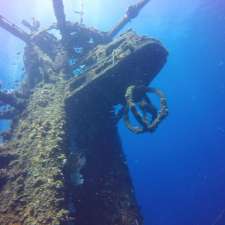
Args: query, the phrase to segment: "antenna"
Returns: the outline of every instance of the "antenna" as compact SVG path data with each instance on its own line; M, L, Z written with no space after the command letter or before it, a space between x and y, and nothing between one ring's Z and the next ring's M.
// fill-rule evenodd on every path
M83 24L84 18L84 0L81 0L81 12L80 23Z
M81 5L80 6L81 10L79 11L74 11L75 13L80 15L80 24L83 24L84 18L84 0L82 0L80 1Z

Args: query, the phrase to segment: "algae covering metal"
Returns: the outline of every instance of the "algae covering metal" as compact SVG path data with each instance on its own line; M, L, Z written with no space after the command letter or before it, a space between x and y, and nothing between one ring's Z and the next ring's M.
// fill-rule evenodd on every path
M116 124L121 117L127 118L123 109L121 115L116 114L114 107L119 104L126 108L126 96L132 86L148 86L166 62L167 51L158 41L147 37L140 37L130 30L113 41L109 35L94 29L90 29L78 24L69 22L64 18L60 19L60 15L64 15L62 1L53 0L55 13L58 20L58 27L54 25L43 31L37 31L39 26L35 26L30 35L24 53L24 61L26 73L26 78L21 85L21 89L11 93L0 92L0 104L8 105L7 110L0 113L0 119L12 119L12 126L10 130L1 134L4 140L0 147L0 225L7 225L123 225L142 225L143 221L135 196L134 190L123 151ZM0 25L19 38L25 33L0 17ZM62 40L58 40L47 31L52 28L59 29L62 34ZM129 104L132 105L138 102L133 91L129 96ZM145 5L145 0L136 6ZM146 98L141 95L139 99Z

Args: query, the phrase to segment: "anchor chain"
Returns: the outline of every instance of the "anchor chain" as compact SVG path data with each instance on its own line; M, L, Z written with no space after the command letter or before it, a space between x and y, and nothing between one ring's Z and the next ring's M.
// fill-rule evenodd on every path
M134 133L137 134L148 132L154 132L155 130L163 119L168 115L168 111L167 100L165 94L160 90L155 88L147 87L143 85L139 86L132 85L127 88L125 96L126 103L122 110L123 118L124 121L127 128ZM151 100L148 98L147 93L152 93L156 95L160 98L160 109L157 111L156 107L152 104ZM133 126L131 122L129 114L130 112L132 113L135 119L139 124L141 126Z

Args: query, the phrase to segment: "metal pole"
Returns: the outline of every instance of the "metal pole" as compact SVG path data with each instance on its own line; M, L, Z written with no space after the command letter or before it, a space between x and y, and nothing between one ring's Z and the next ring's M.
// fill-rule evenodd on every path
M30 35L28 34L19 27L16 25L12 23L5 18L1 15L0 16L0 27L1 27L9 32L20 39L27 43L29 43L31 39L30 40Z
M108 33L108 37L112 38L118 34L121 30L122 29L126 26L128 22L137 17L140 12L145 5L151 1L149 0L142 0L137 3L137 4L129 6L125 15L117 25L109 32Z

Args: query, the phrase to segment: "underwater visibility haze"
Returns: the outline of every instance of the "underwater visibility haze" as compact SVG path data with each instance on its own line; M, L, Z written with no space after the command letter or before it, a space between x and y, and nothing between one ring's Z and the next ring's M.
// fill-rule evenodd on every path
M121 120L118 124L120 137L127 161L135 191L136 199L133 199L133 191L129 192L128 202L134 203L132 214L121 212L121 225L137 225L142 224L139 215L139 207L144 220L144 225L225 225L225 68L225 0L151 0L142 10L139 15L122 29L121 34L132 28L138 35L159 40L168 52L166 64L163 59L157 71L161 70L150 84L150 87L159 88L165 93L169 110L168 116L159 125L155 131L136 135L127 128L126 124ZM127 7L138 2L134 0L89 0L80 1L64 0L64 8L68 21L80 21L82 14L84 23L87 27L94 27L101 31L110 31L126 12ZM11 93L20 86L24 77L24 69L23 57L25 43L4 30L0 28L0 91ZM73 100L74 96L83 100L94 99L90 94L82 98L77 90L76 80L72 80L70 84L71 91L66 98L71 106L66 111L69 115L73 115L72 108L76 106L81 108L76 119L70 121L69 141L68 148L80 148L79 157L71 151L76 156L69 164L78 163L81 169L90 153L82 152L84 147L91 148L102 146L106 147L111 144L121 148L117 135L107 136L105 142L101 143L101 137L94 132L105 135L105 131L111 130L115 132L114 128L107 121L102 129L92 132L98 143L92 141L91 137L85 136L89 141L89 146L85 145L80 133L84 129L78 117L83 114L81 106ZM21 20L31 21L33 17L39 21L43 30L56 21L51 0L34 1L24 0L0 0L0 14L21 27ZM56 80L53 75L49 79L53 79L57 85L41 90L34 95L44 99L47 95L56 97L51 101L63 102L60 92L65 82ZM80 175L75 175L67 170L82 170L68 165L65 173L81 185L87 181ZM120 71L132 71L132 65L144 65L147 59L137 57L136 61L120 67ZM61 110L63 104L54 110L54 104L48 108L59 116L51 126L59 126L59 121L65 117ZM129 190L132 185L124 165L118 163L118 167L125 172L120 176L127 179L123 190ZM87 177L96 176L97 172L92 172L95 167L102 169L98 164L93 164L99 160L95 158L92 162L89 169L84 171ZM10 120L0 120L0 131L9 130ZM66 198L68 203L78 193L84 201L88 201L79 189L74 194ZM138 43L144 40L140 40L132 33L128 33L125 42L129 39L134 40ZM107 167L108 154L104 153L100 160L103 165ZM76 136L79 140L78 146L71 140L71 136ZM81 205L81 215L86 209L89 213L91 208ZM93 123L97 125L98 113L92 116L90 111L88 117L97 118ZM95 93L101 93L102 86L98 86ZM149 94L155 105L158 99ZM75 76L82 77L81 71L76 71ZM112 117L106 113L103 122ZM43 165L43 169L55 164L49 161L49 165ZM79 129L72 131L73 127L77 122ZM126 217L135 217L131 224ZM98 106L93 103L91 109L95 110ZM101 224L86 224L81 222L80 225L103 225ZM96 57L102 59L97 50ZM94 129L91 125L87 124L88 129ZM116 168L117 164L112 162L112 167ZM161 57L166 57L162 49ZM116 47L122 45L119 40ZM93 60L93 54L87 58ZM92 192L86 187L84 191ZM80 12L83 6L84 15ZM57 94L52 95L56 88ZM105 165L101 160L106 159ZM112 154L116 154L112 147ZM48 224L57 224L50 221ZM111 59L107 58L110 65ZM90 62L85 59L85 64ZM144 66L139 71L145 70ZM37 165L32 161L32 166ZM63 121L60 126L64 127Z

